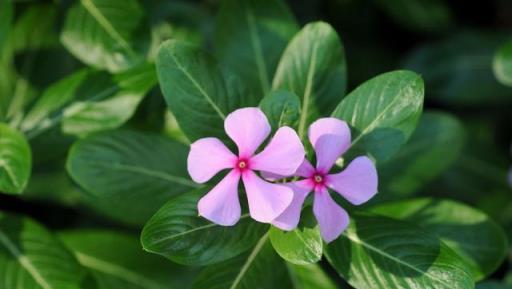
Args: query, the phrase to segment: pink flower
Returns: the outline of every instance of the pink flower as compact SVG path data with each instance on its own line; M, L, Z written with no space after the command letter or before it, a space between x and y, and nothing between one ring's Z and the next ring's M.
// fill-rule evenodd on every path
M351 136L349 127L345 122L334 118L325 118L315 121L309 128L309 139L315 150L317 162L315 169L306 158L295 174L306 179L285 184L294 190L294 195L291 205L277 218L271 223L282 230L292 230L298 225L301 210L305 199L310 192L314 192L313 211L318 222L323 239L327 242L335 240L345 230L349 223L349 217L346 211L337 204L330 196L328 188L338 193L354 205L359 205L366 202L377 193L378 179L375 166L368 157L359 157L353 160L341 173L328 174L335 162L351 146Z
M292 175L303 161L305 155L304 148L299 138L294 130L288 127L279 128L267 146L260 153L254 154L258 148L270 134L271 128L265 114L258 108L242 108L233 112L226 117L224 125L227 135L234 141L238 148L238 156L234 154L217 138L202 138L193 143L188 158L188 171L193 180L198 183L205 183L222 170L230 169L227 175L210 191L199 201L198 206L199 215L215 223L226 226L235 225L241 216L241 209L238 194L238 185L241 177L245 187L251 217L259 222L270 223L284 211L291 203L294 193L290 188L281 184L274 184L264 181L254 172L259 170L286 176Z

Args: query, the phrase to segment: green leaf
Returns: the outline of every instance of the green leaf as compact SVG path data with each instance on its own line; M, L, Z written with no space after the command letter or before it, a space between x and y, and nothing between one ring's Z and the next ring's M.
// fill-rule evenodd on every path
M510 42L505 45L503 45L495 55L493 63L494 73L500 82L508 86L512 86L512 42Z
M405 67L421 74L428 88L428 97L432 99L445 104L463 106L474 106L481 105L488 106L501 103L511 103L511 97L512 89L502 85L497 80L492 70L493 57L498 47L508 40L508 36L499 34L486 33L465 32L456 34L442 41L425 45L412 52L406 59Z
M283 261L273 250L268 241L268 235L264 235L253 248L251 252L230 260L205 268L199 275L190 289L225 289L260 288L270 289L287 288L292 288L292 284L288 275L286 266Z
M416 199L383 204L372 209L373 212L394 218L406 220L422 226L428 231L438 235L443 242L454 250L469 266L476 281L481 280L496 270L506 257L508 248L506 235L500 227L486 215L478 210L463 204L448 200Z
M23 135L6 125L7 124L0 123L0 191L7 193L21 193L25 188L30 176L31 170L31 152L29 144Z
M476 289L512 289L512 285L504 284L506 283L501 283L497 281L483 281L485 282L478 283L476 287Z
M380 191L385 192L381 196L405 196L410 195L416 192L448 168L456 159L460 155L464 142L464 129L461 123L454 117L446 113L433 111L424 113L421 118L417 127L410 139L394 157L379 167Z
M317 117L330 114L335 106L342 99L345 94L347 78L346 65L343 46L336 32L329 24L322 22L316 22L307 25L292 39L282 56L273 81L273 89L279 88L288 90L298 95L302 102L301 113L298 128L299 135L303 137L309 124Z
M31 5L23 12L14 25L11 35L10 41L12 46L11 49L15 52L25 51L29 50L33 51L37 50L50 48L58 46L59 42L58 35L55 30L57 18L57 9L55 5L49 4L39 4Z
M0 272L1 288L18 288L51 289L58 288L81 289L82 281L85 279L86 271L78 263L70 252L49 232L42 226L28 218L0 213Z
M368 153L379 162L386 160L398 152L401 146L409 139L415 128L423 107L424 85L420 76L410 71L395 71L382 74L369 80L358 87L344 98L331 116L347 121L352 128L352 146L350 151L352 155Z
M116 128L126 122L134 113L137 107L149 90L156 85L156 77L154 66L147 64L113 76L106 73L87 69L81 70L59 81L47 89L24 118L21 124L22 130L27 132L28 138L33 138L53 127L60 125L63 132L75 135L83 135L98 131Z
M441 0L401 0L392 2L383 0L378 0L376 4L380 5L385 12L404 28L412 30L416 30L422 32L444 32L454 24L453 16L447 3Z
M0 3L0 59L3 54L4 50L6 47L8 42L7 42L11 28L12 24L13 12L13 8L10 0L2 0Z
M94 198L99 205L126 222L134 224L140 224L144 222L166 201L173 196L186 192L197 186L188 178L186 167L187 146L156 135L146 134L133 131L113 131L103 133L81 140L74 144L70 151L67 162L67 169L72 178Z
M224 0L217 16L214 44L216 55L220 64L238 75L245 82L252 93L256 95L259 99L269 92L272 79L280 57L288 42L299 28L296 21L284 2L280 0L269 0L265 1L251 0L246 1L230 0Z
M283 90L279 90L271 92L261 100L259 106L266 115L271 125L273 131L274 131L283 126L288 126L293 128L297 127L300 111L300 101L296 95L290 92Z
M301 265L287 264L292 280L295 289L336 289L338 288L322 269L319 265L315 264L305 265Z
M140 243L137 237L129 234L104 230L89 230L74 230L61 232L58 236L74 254L81 265L90 271L96 282L98 289L117 289L121 288L132 289L146 289L183 288L194 271L188 268L178 266L154 255L146 253L140 248Z
M296 229L292 231L288 232L283 231L274 227L272 227L270 231L270 238L272 245L276 251L282 258L291 263L299 265L305 265L315 263L321 260L323 250L323 242L318 227L312 228L305 227L301 229Z
M143 229L141 239L145 250L162 255L177 263L189 265L207 265L223 261L234 257L250 249L268 229L268 226L251 220L248 214L243 215L237 225L233 227L220 226L198 216L197 205L200 198L207 192L209 188L203 188L179 196L166 203L148 222Z
M471 273L462 259L452 250L429 232L406 222L396 221L383 216L372 216L353 214L350 226L339 239L329 244L325 253L328 261L347 282L354 287L360 289L407 288L434 288L438 289L473 288L474 284Z
M88 65L101 69L105 69L111 72L117 72L126 70L143 62L150 45L150 32L144 15L144 11L136 0L81 0L68 11L61 35L61 40L65 47L76 57Z
M239 81L230 73L225 79L214 59L198 48L178 41L170 40L161 45L156 61L160 85L166 101L174 115L179 125L190 140L194 141L199 138L215 136L226 140L224 129L224 118L232 111L240 107L247 106L248 102Z

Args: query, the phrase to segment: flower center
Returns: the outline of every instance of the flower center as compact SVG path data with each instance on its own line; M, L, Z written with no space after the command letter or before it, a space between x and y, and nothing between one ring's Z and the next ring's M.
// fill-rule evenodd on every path
M249 167L249 162L248 160L244 158L239 158L237 162L235 168L242 172L248 169Z
M319 175L320 174L315 174L313 178L313 179L316 184L322 184L323 182L323 176Z
M238 163L238 167L241 169L245 169L247 165L246 161L241 161Z

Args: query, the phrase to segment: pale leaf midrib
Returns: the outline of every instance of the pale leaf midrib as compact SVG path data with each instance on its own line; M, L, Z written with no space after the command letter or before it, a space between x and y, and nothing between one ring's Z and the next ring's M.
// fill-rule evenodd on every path
M315 43L313 43L312 55L311 57L307 75L306 84L303 99L302 107L301 112L298 129L299 138L303 139L305 132L305 128L309 113L308 110L310 104L310 100L313 88L313 84L315 72L317 53L318 45Z
M2 231L0 231L0 242L4 244L8 251L12 254L14 258L16 258L21 265L32 277L36 283L40 285L44 289L54 289L43 277L37 269L26 256L21 253L20 251Z
M236 289L238 285L239 285L242 279L249 269L249 268L265 244L268 238L269 234L268 231L258 242L251 253L248 257L248 258L237 275L229 289Z

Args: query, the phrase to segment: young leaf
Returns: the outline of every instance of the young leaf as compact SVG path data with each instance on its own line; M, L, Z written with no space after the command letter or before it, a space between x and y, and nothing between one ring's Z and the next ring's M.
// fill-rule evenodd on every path
M0 213L0 277L2 288L23 288L46 289L60 288L81 289L82 283L86 275L86 271L78 263L70 252L49 232L39 224L27 218Z
M188 265L205 265L217 263L234 257L250 249L268 229L268 226L251 220L248 214L242 216L238 224L233 227L220 226L210 222L203 218L198 216L197 205L199 199L208 192L209 188L203 188L179 196L166 203L148 222L143 229L141 238L144 249L150 252L160 254L178 263Z
M495 55L493 63L494 73L500 82L508 86L512 86L512 41L504 45L503 45Z
M449 167L455 160L461 152L464 140L464 129L461 123L454 117L449 114L440 112L426 112L422 116L416 129L410 139L395 156L388 161L382 164L379 169L380 191L385 192L382 196L406 196L416 192L433 179Z
M61 40L65 47L76 57L88 65L101 69L105 69L111 72L120 72L142 63L149 48L150 40L149 28L144 16L144 11L136 0L81 0L80 3L76 3L68 12L61 36Z
M288 42L299 28L296 21L284 2L280 0L268 0L264 1L252 0L245 1L231 0L224 0L217 16L214 44L216 55L221 65L226 67L241 77L253 94L260 98L269 92L272 79L280 57Z
M354 214L349 227L340 238L328 245L325 253L328 261L349 284L358 289L409 288L463 289L475 287L471 272L467 267L464 261L452 250L433 235L427 231L406 222L397 221L381 216L370 216Z
M287 268L283 261L273 250L268 241L268 235L264 235L253 248L249 253L226 261L222 263L207 267L201 272L190 289L232 289L255 288L293 288L291 281L287 273Z
M305 227L301 229L298 228L292 231L288 232L283 231L274 227L272 227L269 234L272 245L278 254L284 259L292 264L305 265L316 263L321 259L323 251L323 241L318 227L312 228Z
M338 288L322 269L319 265L315 264L305 265L301 265L287 264L292 281L295 289L336 289Z
M89 230L74 230L61 232L57 235L74 254L81 265L88 269L95 280L98 289L117 289L121 288L138 289L177 289L186 287L194 270L190 268L180 267L154 255L146 253L141 249L139 239L129 234L104 230Z
M399 151L400 147L408 140L415 128L423 107L424 88L421 76L409 71L395 71L382 74L362 84L343 99L331 116L347 121L352 128L352 146L350 150L352 154L369 154L376 159L378 163L388 159Z
M273 82L273 89L286 89L298 95L302 102L301 113L298 128L299 135L303 137L309 124L319 116L330 114L335 106L345 95L347 73L343 47L337 33L329 24L322 22L316 22L307 25L291 40L280 61Z
M428 231L438 235L441 240L455 251L469 266L476 281L482 280L496 270L503 261L507 254L507 239L503 230L485 214L464 204L448 200L416 199L383 204L372 209L373 212L394 218L407 220L422 226Z
M0 192L9 193L22 193L30 177L31 169L31 152L29 144L23 135L6 125L7 124L0 123Z
M187 146L159 136L131 131L112 131L103 133L81 140L74 144L70 151L67 162L67 169L72 178L104 207L110 207L110 211L129 223L140 224L144 222L166 201L173 196L190 190L197 185L188 179L186 167Z
M87 69L81 70L59 81L47 89L24 118L21 124L21 128L31 138L37 136L53 127L60 125L63 132L76 135L83 135L102 130L117 128L128 120L134 113L137 107L149 90L156 85L156 77L154 66L147 64L113 76L103 72L99 72Z
M296 95L290 92L283 90L279 90L271 92L261 100L259 106L267 117L271 125L273 131L276 131L279 127L286 126L296 128L298 122L300 111L300 101Z
M218 137L226 140L223 123L226 116L232 111L240 107L247 106L247 102L239 86L240 82L234 80L231 74L225 79L213 58L201 50L190 45L177 41L170 40L161 45L157 56L156 63L160 85L166 101L181 128L190 140L194 141L202 137Z

